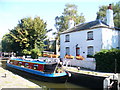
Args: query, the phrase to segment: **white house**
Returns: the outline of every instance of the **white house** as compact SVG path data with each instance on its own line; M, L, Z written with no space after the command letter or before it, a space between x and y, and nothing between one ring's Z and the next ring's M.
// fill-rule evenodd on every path
M60 38L60 57L63 58L66 54L69 55L75 56L80 55L84 57L86 59L87 59L87 55L90 56L88 55L93 55L97 52L98 52L103 49L120 48L120 31L114 27L113 16L113 11L111 5L112 4L110 4L107 11L106 12L107 21L106 23L100 20L97 20L86 23L79 24L75 26L74 27L73 21L69 21L69 25L67 26L69 26L68 30L65 31L61 33ZM70 26L70 22L71 24L73 26Z

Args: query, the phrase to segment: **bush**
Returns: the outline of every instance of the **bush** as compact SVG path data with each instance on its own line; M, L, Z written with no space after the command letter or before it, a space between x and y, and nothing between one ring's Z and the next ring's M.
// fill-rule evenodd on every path
M31 52L31 58L36 59L38 58L38 55L40 51L38 50L40 49L32 49Z
M95 54L95 57L94 55L96 62L96 69L97 71L108 72L113 72L111 73L115 72L115 58L116 60L117 72L120 72L120 65L119 67L120 63L120 50L114 49L110 49L112 50L103 50Z
M26 49L25 49L21 52L25 55L30 55L32 53Z
M94 55L87 55L87 58L94 58Z

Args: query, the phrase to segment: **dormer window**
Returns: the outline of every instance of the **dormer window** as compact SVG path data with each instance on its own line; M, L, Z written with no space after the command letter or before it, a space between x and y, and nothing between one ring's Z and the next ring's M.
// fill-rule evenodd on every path
M89 31L88 33L87 31L87 40L93 40L93 31Z
M67 35L65 37L65 42L69 42L70 41L70 37L71 36Z

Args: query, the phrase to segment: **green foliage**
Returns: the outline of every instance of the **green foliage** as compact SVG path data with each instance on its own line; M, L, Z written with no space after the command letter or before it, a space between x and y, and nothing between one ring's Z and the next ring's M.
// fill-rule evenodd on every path
M11 34L5 34L2 39L1 44L2 42L2 51L5 52L14 52L14 49L15 51L17 47L14 46L18 44L16 43L14 43L14 41L10 35ZM19 47L18 46L18 48L19 48Z
M25 49L21 52L25 55L30 55L32 53L26 49Z
M112 50L103 50L95 54L95 57L94 55L96 62L96 69L97 71L108 72L115 72L115 58L116 60L117 72L120 72L120 65L119 67L120 63L120 50L114 49L110 49Z
M68 29L68 20L72 18L74 20L75 24L77 24L85 22L85 19L82 13L79 15L77 13L77 6L73 4L66 4L63 12L61 16L56 16L55 19L55 26L57 30L56 36L56 40L58 40L58 43L56 43L57 44L56 46L55 44L55 42L54 44L55 46L55 47L52 48L54 48L59 47L60 41L60 33Z
M36 17L33 19L30 17L26 18L24 18L20 20L18 24L14 29L10 30L8 31L10 31L9 34L4 36L2 40L3 45L2 46L3 50L6 51L11 51L11 50L15 52L15 51L23 54L30 54L30 50L35 48L39 48L42 52L44 45L44 43L43 43L46 37L47 30L46 27L46 23L41 19L39 18L41 17Z
M59 33L60 32L61 32L68 29L68 21L71 17L75 22L76 24L83 23L85 20L84 16L83 16L81 12L81 15L78 15L77 12L77 6L73 4L66 4L65 7L64 11L61 16L56 16L55 19L55 26Z
M94 55L87 55L88 58L94 58Z
M40 53L39 49L32 49L31 52L31 58L36 59L38 58L38 54Z
M120 19L120 1L116 3L117 4L112 3L112 7L114 14L113 12L114 16L114 22L115 26L120 28L120 21L119 23ZM103 6L105 5L99 7L99 11L97 13L97 19L105 20L106 12L108 6Z
M29 18L20 19L22 20L18 22L20 23L14 28L14 29L10 31L10 35L14 38L16 42L19 42L21 48L23 49L27 49L29 50L34 48L36 47L40 48L38 47L43 46L42 43L43 45L43 41L46 37L46 23L42 22L44 21L39 18L41 17L36 17L33 19L29 17Z

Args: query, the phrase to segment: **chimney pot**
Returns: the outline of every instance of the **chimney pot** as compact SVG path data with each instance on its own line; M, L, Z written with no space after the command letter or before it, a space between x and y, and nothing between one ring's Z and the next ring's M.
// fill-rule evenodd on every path
M110 3L106 12L107 23L109 26L110 27L114 27L113 12L112 7Z
M108 9L111 9L112 11L112 6L113 5L109 4Z
M71 17L68 22L68 29L72 28L73 26L74 28L74 21Z

